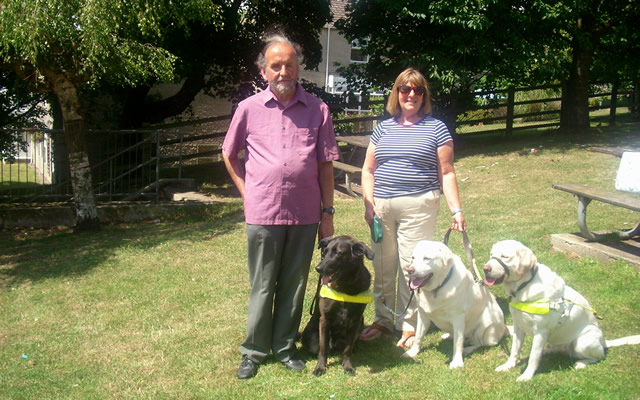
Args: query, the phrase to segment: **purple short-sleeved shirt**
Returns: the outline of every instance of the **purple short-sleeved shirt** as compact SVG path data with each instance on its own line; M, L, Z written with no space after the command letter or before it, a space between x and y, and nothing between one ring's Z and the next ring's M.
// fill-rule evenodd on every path
M318 172L319 163L338 159L339 155L332 123L328 106L298 85L293 99L284 108L277 100L273 93L268 89L254 95L239 103L223 143L223 151L230 159L237 158L240 151L245 150L245 185L244 208L246 223L258 225L300 225L318 223L321 217L321 196Z

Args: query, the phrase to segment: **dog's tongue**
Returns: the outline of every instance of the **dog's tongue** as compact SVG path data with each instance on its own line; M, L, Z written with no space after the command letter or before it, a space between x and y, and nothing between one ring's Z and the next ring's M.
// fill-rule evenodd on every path
M329 282L330 276L324 275L323 275L321 280L323 285L327 285Z
M427 278L425 277L426 278L418 279L411 279L410 282L410 289L413 290L419 289L424 283Z
M495 284L495 280L489 278L485 278L484 283L488 286L493 286Z

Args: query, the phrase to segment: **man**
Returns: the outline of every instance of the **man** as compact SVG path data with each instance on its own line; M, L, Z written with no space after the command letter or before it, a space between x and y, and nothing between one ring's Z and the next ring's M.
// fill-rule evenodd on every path
M267 39L257 62L263 78L268 82L269 88L239 103L223 143L223 157L228 171L243 198L247 232L250 290L247 336L241 347L243 359L237 372L238 379L249 379L257 373L258 365L271 353L290 370L302 371L306 364L296 357L295 339L299 327L310 264L317 236L321 238L333 235L333 160L340 158L328 106L305 91L297 82L301 52L298 46L282 36L277 35ZM244 150L243 163L237 156Z

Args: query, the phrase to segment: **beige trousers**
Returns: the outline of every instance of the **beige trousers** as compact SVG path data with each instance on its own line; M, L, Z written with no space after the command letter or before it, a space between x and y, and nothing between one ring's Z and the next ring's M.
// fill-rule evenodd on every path
M375 198L375 212L381 220L383 229L383 239L381 243L371 243L375 253L373 262L375 275L374 276L375 322L389 329L395 329L399 331L415 331L416 323L416 311L417 303L414 299L404 315L394 318L394 314L401 314L407 307L410 295L407 270L411 263L412 252L417 242L421 240L431 240L435 232L436 226L436 221L440 206L440 191L436 190L425 193L414 195L391 198Z

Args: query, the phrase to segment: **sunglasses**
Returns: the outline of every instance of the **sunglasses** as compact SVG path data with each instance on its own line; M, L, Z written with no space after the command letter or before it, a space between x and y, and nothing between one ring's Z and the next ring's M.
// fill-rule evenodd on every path
M398 91L403 94L406 95L411 94L409 93L413 90L414 94L418 96L422 96L424 95L426 91L425 87L422 86L412 87L404 85L400 85L402 86L398 86Z

